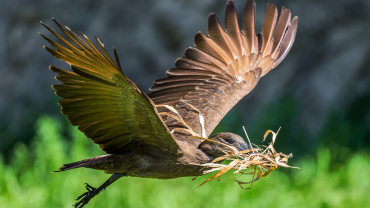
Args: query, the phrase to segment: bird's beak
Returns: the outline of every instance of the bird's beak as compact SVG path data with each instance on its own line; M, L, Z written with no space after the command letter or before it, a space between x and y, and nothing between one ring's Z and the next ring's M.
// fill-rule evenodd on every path
M241 144L240 144L239 148L236 148L240 151L242 151L251 149L250 145L247 143L243 143Z

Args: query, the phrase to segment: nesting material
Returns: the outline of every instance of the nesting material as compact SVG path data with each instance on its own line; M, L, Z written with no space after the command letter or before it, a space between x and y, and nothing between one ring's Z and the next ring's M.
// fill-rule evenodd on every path
M202 164L200 165L205 167L204 174L207 174L212 172L219 171L217 173L201 183L198 187L215 178L218 178L225 173L232 170L235 175L240 174L249 175L253 176L252 180L247 182L243 182L238 180L234 180L241 186L242 189L249 189L253 186L247 188L242 185L248 184L252 185L252 183L262 178L268 176L270 172L277 168L281 167L292 168L298 168L287 165L288 159L294 156L291 154L287 155L282 153L278 153L274 148L274 144L276 140L277 135L279 131L276 133L268 129L264 135L263 142L271 132L272 136L272 140L268 146L251 144L247 135L249 143L252 149L243 151L239 151L232 147L230 147L231 152L227 153L223 156L217 158L210 163ZM231 161L227 164L220 164L224 161Z

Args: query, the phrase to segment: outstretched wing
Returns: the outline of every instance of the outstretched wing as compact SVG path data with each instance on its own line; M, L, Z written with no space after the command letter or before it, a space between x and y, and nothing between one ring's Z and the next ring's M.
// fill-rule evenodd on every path
M165 78L154 81L149 96L156 105L170 105L174 107L183 119L197 134L201 135L202 131L199 119L199 114L203 115L205 133L207 137L229 110L255 87L259 79L280 63L288 53L295 39L298 17L291 18L290 10L282 8L280 17L276 25L278 13L274 5L267 4L267 9L261 34L255 35L255 4L253 0L247 0L244 8L241 31L237 19L237 14L234 2L229 0L226 7L225 32L221 26L215 14L210 14L208 18L208 37L199 31L195 36L195 47L188 48L185 52L185 56L176 60L175 64L176 68L168 70ZM170 130L185 127L176 120L164 115L163 119ZM167 111L169 110L160 106L159 112ZM177 132L177 137L184 138L183 133Z
M42 23L45 27L67 47L65 47L42 35L56 50L44 46L45 49L54 56L68 63L71 67L72 71L63 70L51 65L50 69L59 75L55 78L64 84L53 86L57 95L63 98L59 103L63 114L66 115L71 124L75 126L95 143L99 144L102 150L108 153L113 154L122 153L131 150L140 145L150 145L155 146L165 151L171 151L174 155L178 153L179 147L160 118L151 100L131 81L124 75L121 68L115 50L114 52L116 64L110 58L100 41L96 39L99 46L102 52L97 49L85 35L81 33L82 38L78 36L67 27L63 27L54 20L60 29L69 39L69 41Z

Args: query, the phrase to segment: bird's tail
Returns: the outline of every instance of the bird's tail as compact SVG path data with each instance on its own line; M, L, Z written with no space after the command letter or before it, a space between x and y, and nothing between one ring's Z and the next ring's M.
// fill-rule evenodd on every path
M59 172L77 168L84 167L102 170L105 170L107 166L111 166L113 161L112 155L108 154L104 155L102 155L90 158L75 162L67 164L64 164L61 168L60 166L59 171L53 171L55 172Z

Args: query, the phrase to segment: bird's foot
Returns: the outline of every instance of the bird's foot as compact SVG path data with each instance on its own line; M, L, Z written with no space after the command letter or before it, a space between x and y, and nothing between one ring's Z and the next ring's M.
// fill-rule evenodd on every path
M127 176L127 174L115 173L105 182L100 186L97 188L95 188L86 183L85 182L85 187L87 191L76 199L76 200L80 200L73 206L76 208L81 208L85 206L91 199L97 195L107 187L114 182L120 178L124 176Z
M81 208L87 204L94 196L98 194L96 191L96 188L93 187L86 183L85 182L85 187L87 191L88 192L86 192L79 196L76 200L80 200L73 206L76 208Z

